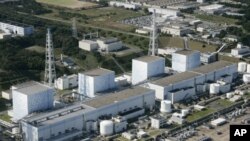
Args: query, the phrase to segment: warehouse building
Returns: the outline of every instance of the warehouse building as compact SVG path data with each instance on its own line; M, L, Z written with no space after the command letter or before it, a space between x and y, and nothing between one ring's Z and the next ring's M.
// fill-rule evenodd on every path
M153 56L144 56L132 60L132 83L133 85L141 83L151 77L163 74L164 73L165 63L165 59L161 57Z
M73 88L78 86L78 75L74 74L68 76L66 75L62 76L55 80L55 88L60 89L58 90L63 90Z
M106 91L107 90L114 89L116 85L114 79L115 81L115 75L114 71L112 71L102 68L99 68L91 70L81 73L79 73L78 78L79 82L78 89L79 94L89 97L95 97L95 94L98 92Z
M15 88L12 89L13 99L13 117L14 121L15 121L19 120L28 115L34 112L37 112L50 109L51 108L53 108L54 96L54 90L51 88L47 86L37 82L32 82L34 81L31 82L26 84L22 86L19 85L19 87L15 89Z
M25 24L12 21L1 21L0 24L0 30L4 31L6 33L10 33L14 35L23 36L25 36L33 34L34 30L34 27L30 25L27 25Z
M174 74L174 75L162 78L155 81L149 82L147 87L156 91L156 99L163 100L167 99L172 101L172 103L178 102L182 100L196 96L203 93L207 91L209 91L209 87L211 82L217 82L217 80L219 80L223 81L227 84L232 83L233 79L235 79L237 72L237 65L229 62L223 61L220 61L213 63L196 68L190 71Z
M133 111L138 111L135 109L152 109L155 104L154 96L155 98L155 91L141 87L137 87L131 88L119 91L120 92L109 93L104 96L95 97L94 99L61 109L53 111L24 118L21 123L22 127L22 131L24 136L24 141L40 141L51 140L56 141L69 140L75 137L80 136L84 133L98 130L98 126L103 116L104 117L113 117L118 115L122 119L124 119L123 115L124 116L133 114ZM113 131L120 131L119 125L114 127L117 128ZM138 115L134 114L131 118Z
M184 49L184 50L177 51L172 54L172 69L176 71L182 72L190 70L199 66L200 64L200 52L198 51L188 50Z

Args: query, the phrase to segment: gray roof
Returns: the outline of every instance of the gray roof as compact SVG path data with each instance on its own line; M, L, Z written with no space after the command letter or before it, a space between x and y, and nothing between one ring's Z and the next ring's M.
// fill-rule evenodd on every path
M96 69L95 69L83 72L83 74L84 74L88 76L99 76L111 73L113 73L115 72L107 69L102 68L98 68Z
M121 101L129 98L130 97L141 95L145 94L147 92L154 91L143 87L138 86L131 88L123 90L122 90L118 92L109 93L103 96L97 97L91 100L85 102L83 103L91 107L98 108L104 106L109 105L118 101Z
M204 74L217 70L221 69L228 66L234 65L235 64L230 62L224 61L218 61L213 63L205 65L204 65L200 67L193 69L192 72L194 72Z
M64 121L65 119L69 119L78 116L80 116L89 111L92 111L94 108L86 106L81 103L78 103L61 109L53 110L55 111L50 111L38 114L36 114L29 116L26 117L22 120L34 126L37 126L50 125L54 123L61 122L59 121Z
M34 81L29 81L31 82L27 82L23 84L18 85L16 90L15 88L14 90L27 95L30 95L45 91L50 90L48 89L53 89L50 87L45 85Z
M199 52L200 51L192 50L181 50L174 52L177 54L188 55Z
M177 83L177 82L181 82L181 81L193 78L200 75L200 74L192 72L181 72L183 73L179 73L166 77L162 78L152 82L150 83L162 86L166 86Z
M151 62L159 60L164 59L164 58L156 56L144 56L142 57L141 57L133 59L134 60L136 60L146 62Z

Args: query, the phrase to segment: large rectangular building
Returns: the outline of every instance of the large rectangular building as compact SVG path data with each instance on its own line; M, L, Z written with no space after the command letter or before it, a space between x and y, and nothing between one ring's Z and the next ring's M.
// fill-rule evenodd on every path
M18 88L16 88L12 89L13 99L13 117L14 121L15 121L19 120L32 113L35 112L46 110L52 108L53 108L54 96L54 90L51 88L47 86L37 82L29 82L31 83L26 83L26 85L20 86L19 84Z
M144 109L151 109L156 104L154 99L155 95L154 91L146 88L140 87L134 87L128 89L106 94L102 96L95 97L95 98L85 102L80 103L61 109L41 114L36 115L23 119L22 124L21 122L24 139L26 141L55 141L70 140L78 136L82 136L84 132L90 132L96 129L99 122L99 118L105 116L115 116L119 114L121 115L130 111L134 111L139 108Z
M175 70L179 72L182 72L190 70L199 66L200 64L200 53L199 51L187 50L181 50L174 52L172 55L172 66L173 70Z
M78 84L79 82L78 88L78 92L82 95L84 95L88 97L95 97L95 95L98 91L99 92L105 91L110 89L114 89L116 85L114 79L115 79L115 75L114 71L112 71L102 68L99 68L95 69L81 73L79 73L78 78Z
M159 75L164 73L165 63L165 59L161 57L153 56L144 56L132 60L132 83L133 85L138 84L146 80L151 77Z

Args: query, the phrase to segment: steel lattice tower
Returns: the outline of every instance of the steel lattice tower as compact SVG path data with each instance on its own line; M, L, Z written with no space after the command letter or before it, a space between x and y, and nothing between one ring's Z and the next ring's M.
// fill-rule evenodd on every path
M148 55L150 55L154 56L158 54L158 43L157 39L158 37L157 33L156 20L156 16L155 11L154 9L152 16L152 22L150 36L150 41L149 46Z
M76 18L73 18L72 27L72 36L77 39L78 39L77 27L76 22Z
M50 28L47 29L46 42L46 54L45 71L45 77L44 79L45 83L52 87L53 85L53 83L56 78L55 59L54 61L54 50L52 37L51 33Z

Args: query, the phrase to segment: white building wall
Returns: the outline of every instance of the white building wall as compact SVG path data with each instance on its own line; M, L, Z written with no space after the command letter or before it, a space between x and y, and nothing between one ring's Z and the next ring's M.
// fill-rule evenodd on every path
M187 61L186 68L187 66L186 70L190 70L197 67L201 64L200 59L200 52L196 52L192 54L187 56Z
M135 60L133 58L132 63L132 84L134 85L139 83L140 82L147 80L147 63L141 61Z
M177 71L183 72L186 71L187 66L186 65L186 61L187 57L184 55L173 53L172 56L172 68Z
M148 63L147 68L148 69L147 74L148 77L156 76L157 75L162 74L164 73L165 65L165 59L161 58L162 59L152 62Z
M49 90L42 92L31 95L28 96L28 111L29 113L36 112L36 111L49 109L53 107L54 97L53 93L53 89L49 89Z
M111 73L99 76L87 76L81 73L79 73L79 83L78 92L81 94L85 95L89 97L95 97L95 93L115 88L115 83L114 78L115 80L115 76L114 72Z
M28 102L27 95L21 93L17 91L13 90L13 116L15 117L12 117L16 120L18 120L28 115L29 113Z
M172 101L172 103L178 102L182 100L184 100L184 98L188 98L196 94L195 92L195 88L189 88L191 89L182 90L172 93L171 92L171 96L172 96L170 100Z

